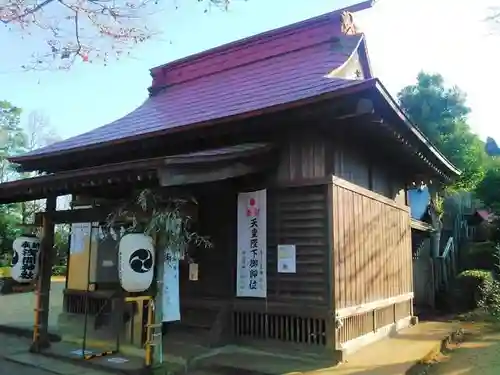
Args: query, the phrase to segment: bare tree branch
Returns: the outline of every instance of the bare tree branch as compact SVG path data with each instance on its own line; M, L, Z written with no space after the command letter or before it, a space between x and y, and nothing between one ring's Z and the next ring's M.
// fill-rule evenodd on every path
M26 151L32 151L39 148L61 140L50 123L50 119L42 111L32 111L29 115L27 123L24 127L25 139L24 144ZM34 200L36 201L23 202L21 206L22 219L22 223L33 222L34 216L36 212L42 211L45 204L45 200ZM36 176L38 174L34 172L26 172L21 174L22 179Z
M28 70L69 69L77 61L90 63L97 60L103 60L105 64L111 59L118 59L125 55L129 55L133 47L150 39L159 34L150 21L152 16L162 10L160 2L164 2L169 0L0 0L0 22L12 31L19 30L30 36L35 36L46 46L33 53L30 59L22 68ZM227 11L231 0L190 0L191 2L206 3L205 13L213 6Z

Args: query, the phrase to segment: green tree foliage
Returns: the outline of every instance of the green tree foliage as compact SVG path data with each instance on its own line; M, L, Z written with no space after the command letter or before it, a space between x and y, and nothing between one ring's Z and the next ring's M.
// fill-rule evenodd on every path
M69 248L69 243L68 239L70 234L70 229L69 225L64 224L60 225L56 225L54 237L54 241L55 257L54 265L59 266L67 266L67 256Z
M417 75L417 83L403 88L398 95L400 105L415 124L448 159L462 171L462 175L449 189L459 189L472 190L483 178L488 157L484 151L484 143L471 130L467 122L467 117L471 110L466 104L466 95L457 87L446 88L442 75L436 74L430 74L422 72Z
M488 207L496 211L496 212L500 212L500 163L497 162L493 164L487 169L484 177L477 186L475 192L477 197Z
M6 158L23 151L24 144L24 134L20 125L20 121L21 109L13 105L7 101L0 101L0 183L10 180L15 178L15 171ZM16 226L20 219L19 210L20 206L18 204L0 205L0 255L4 256L9 253L14 239L19 234L19 230Z
M33 174L19 174L8 161L8 157L44 146L57 139L57 137L49 126L47 119L38 113L32 113L25 127L21 126L21 109L6 101L0 101L0 183L16 179L33 177ZM23 232L20 223L27 223L33 220L34 213L43 209L43 202L37 201L0 205L0 263L9 264L12 250L12 241ZM69 230L66 226L57 226L55 237L55 249L58 264L63 266L66 262Z
M7 160L7 157L21 153L25 151L26 141L25 134L20 124L21 109L13 105L7 101L0 101L0 182L4 182L13 178L15 174L13 168Z
M10 261L10 255L14 239L21 234L20 230L16 225L18 222L15 216L0 210L0 255L1 257L0 262L0 266L9 265Z

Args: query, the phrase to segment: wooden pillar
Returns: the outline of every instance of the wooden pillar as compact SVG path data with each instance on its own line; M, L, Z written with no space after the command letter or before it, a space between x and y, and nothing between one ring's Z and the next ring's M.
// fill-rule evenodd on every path
M163 293L164 255L165 251L164 240L159 234L156 240L156 291L156 295L154 299L155 308L154 315L154 321L157 326L152 330L152 334L156 335L160 334L159 339L153 340L155 345L153 347L153 367L160 367L163 363L163 347L162 343L163 339L161 336L162 331L163 311Z
M30 351L34 352L38 352L50 346L48 321L50 304L50 291L52 271L54 236L54 223L51 218L51 214L56 210L56 206L57 196L47 197L45 214L43 216L43 221L41 245L40 256L40 266L36 292L35 323L33 341Z
M335 273L334 254L337 250L334 245L336 238L334 238L334 207L337 203L334 198L334 187L331 183L327 185L327 199L326 203L328 219L327 224L328 248L327 253L327 263L326 268L328 276L327 286L328 285L327 297L329 312L326 327L327 330L326 335L326 345L331 350L335 350L337 345L336 334L337 330L336 323L335 287Z

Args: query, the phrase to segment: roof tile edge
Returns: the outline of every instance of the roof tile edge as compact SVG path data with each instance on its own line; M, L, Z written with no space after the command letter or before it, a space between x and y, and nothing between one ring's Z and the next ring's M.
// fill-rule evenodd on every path
M327 26L332 26L329 36L345 34L342 28L342 16L345 12L352 13L368 9L374 4L375 0L369 0L308 19L235 41L152 68L150 72L153 79L152 85L149 89L150 95L154 95L164 87L206 75L215 73L241 65L241 63L234 62L221 66L217 64L217 71L206 71L206 66L210 64L209 60L220 59L229 54L238 54L243 50L250 48L259 48L262 44L272 43L299 33L309 32L309 34L314 34L313 30ZM320 41L321 36L317 35L310 37L310 42L295 43L287 49L280 49L274 52L273 48L269 48L265 56L254 57L254 61L260 60L278 55L309 46L309 45L326 40L328 36L324 35ZM192 71L185 74L185 70ZM197 71L193 77L193 70Z

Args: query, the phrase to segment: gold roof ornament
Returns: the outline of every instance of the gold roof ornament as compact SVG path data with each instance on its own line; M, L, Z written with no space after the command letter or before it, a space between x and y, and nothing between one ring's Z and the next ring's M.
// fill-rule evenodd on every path
M358 33L358 31L354 22L354 18L352 13L350 12L345 11L341 13L341 31L343 34L350 35L354 35Z

